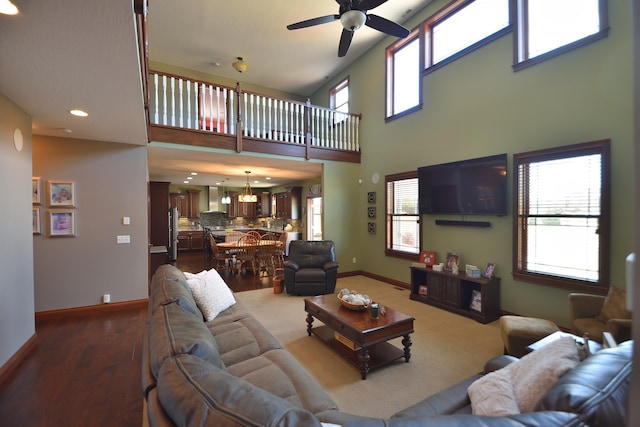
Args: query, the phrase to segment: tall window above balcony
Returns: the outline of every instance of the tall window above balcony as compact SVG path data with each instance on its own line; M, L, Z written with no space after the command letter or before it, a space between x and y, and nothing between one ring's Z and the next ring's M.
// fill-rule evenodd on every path
M339 111L343 113L349 113L349 100L350 96L349 89L349 78L346 78L335 86L329 90L330 108Z
M386 106L386 117L389 118L413 111L420 108L422 99L421 86L420 45L420 40L418 31L414 31L406 38L398 41L388 48L386 53L387 71L386 91L387 95Z
M608 33L607 0L517 0L518 7L517 28L515 35L515 41L517 48L517 56L514 61L514 69L520 69L566 52L596 40L606 37Z

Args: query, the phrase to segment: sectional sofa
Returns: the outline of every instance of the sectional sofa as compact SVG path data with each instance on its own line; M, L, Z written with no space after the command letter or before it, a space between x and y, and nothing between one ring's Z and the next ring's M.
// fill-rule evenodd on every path
M581 426L622 426L626 424L627 403L631 369L632 342L628 342L614 349L604 350L582 362L577 362L548 389L530 413L496 416L472 416L472 407L468 393L470 385L480 379L491 379L487 372L502 373L510 366L526 361L506 356L500 356L488 362L483 372L430 397L388 419L367 418L341 412L331 397L292 355L238 302L232 297L227 307L213 317L193 287L194 275L190 279L172 265L163 265L156 271L150 284L148 322L145 332L143 351L142 386L146 403L149 426L311 426L342 425L354 427L393 426Z

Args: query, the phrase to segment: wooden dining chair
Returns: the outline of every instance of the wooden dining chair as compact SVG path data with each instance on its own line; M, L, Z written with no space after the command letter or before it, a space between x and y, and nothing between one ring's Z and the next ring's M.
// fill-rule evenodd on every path
M254 275L256 274L257 260L255 255L257 246L259 241L255 237L248 235L243 235L237 243L237 252L235 256L237 272L239 275L244 270L250 268Z
M278 238L278 242L275 249L275 264L277 267L281 267L284 265L285 259L286 250L286 246L288 235L287 231L283 231Z
M276 245L277 241L273 235L274 239L262 239L260 244L256 252L256 257L258 264L258 269L261 276L264 271L268 277L274 274L276 266Z
M232 268L233 260L233 255L226 251L222 250L218 247L216 242L214 236L210 234L209 237L211 260L213 263L213 267L218 271L229 270Z
M246 232L246 234L251 236L258 240L261 240L262 236L260 232L256 230L250 230Z

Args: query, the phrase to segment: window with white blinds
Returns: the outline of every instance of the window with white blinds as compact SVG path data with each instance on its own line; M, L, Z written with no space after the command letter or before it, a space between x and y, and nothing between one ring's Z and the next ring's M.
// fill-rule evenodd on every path
M514 234L516 251L514 255L514 274L524 275L530 278L537 277L543 282L552 278L554 283L594 285L602 285L608 283L609 218L609 141L598 141L549 150L514 155L515 185L515 211Z
M387 255L411 258L417 258L420 251L420 237L421 233L418 208L418 182L417 171L403 173L385 176L386 190L386 225L386 251Z

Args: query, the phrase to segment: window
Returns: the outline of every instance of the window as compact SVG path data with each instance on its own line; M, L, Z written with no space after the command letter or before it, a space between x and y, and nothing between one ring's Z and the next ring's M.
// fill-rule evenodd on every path
M518 8L517 28L515 42L517 46L517 57L515 61L514 69L520 69L558 55L593 41L606 37L608 33L607 0L517 0Z
M332 88L331 88L329 92L330 102L330 108L344 113L349 113L349 79L347 78Z
M455 59L483 45L504 33L500 30L508 30L510 25L509 12L509 0L486 0L464 1L458 0L451 3L430 19L426 21L426 27L425 31L430 41L430 46L424 46L431 55L427 54L426 68L440 63L449 58Z
M387 62L387 97L386 116L387 118L418 109L421 103L422 96L421 91L420 54L420 39L416 30L406 38L399 41L388 48L386 52Z
M417 170L398 174L385 176L386 198L385 202L386 210L386 247L385 251L387 255L413 259L417 259L421 246L421 234L420 219L418 209L418 181Z
M606 140L514 155L514 249L513 272L514 278L574 290L592 291L607 288L609 279L610 191L610 142Z

